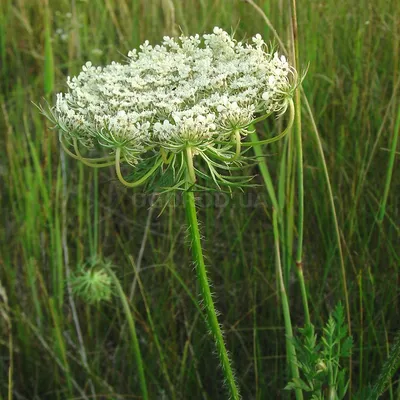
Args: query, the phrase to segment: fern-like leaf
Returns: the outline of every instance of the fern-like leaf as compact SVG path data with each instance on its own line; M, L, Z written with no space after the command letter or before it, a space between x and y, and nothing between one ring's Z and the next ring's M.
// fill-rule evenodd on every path
M400 364L400 331L396 336L388 357L384 364L382 368L379 376L374 386L370 396L368 400L375 400L379 398L387 388L387 383L399 368Z

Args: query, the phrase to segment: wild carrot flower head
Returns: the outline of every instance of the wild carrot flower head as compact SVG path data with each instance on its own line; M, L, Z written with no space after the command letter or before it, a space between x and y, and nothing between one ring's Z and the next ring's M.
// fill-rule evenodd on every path
M68 93L58 93L56 105L47 115L58 127L64 144L74 145L76 151L80 145L90 150L99 146L106 149L110 157L116 157L118 163L125 162L134 165L150 157L157 163L162 154L164 163L168 154L172 162L189 147L193 155L201 154L204 160L215 155L226 164L232 155L232 146L244 139L252 122L258 117L265 117L274 113L284 113L289 104L296 78L296 72L288 63L285 57L270 53L260 34L253 37L250 43L239 42L217 26L211 34L183 36L176 39L165 36L161 44L153 46L147 41L137 50L129 51L126 64L114 63L104 67L96 67L87 61L78 77L67 78Z
M70 277L70 283L74 294L82 298L82 299L90 304L94 304L103 301L107 301L111 299L112 291L112 280L104 266L107 262L108 267L112 266L108 261L97 258L93 258L79 267L78 271Z

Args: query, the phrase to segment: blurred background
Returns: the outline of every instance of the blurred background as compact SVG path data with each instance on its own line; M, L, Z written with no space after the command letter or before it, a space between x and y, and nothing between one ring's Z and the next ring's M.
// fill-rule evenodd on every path
M108 302L90 305L68 292L67 278L93 257L111 262L133 307L151 399L226 399L214 346L198 309L195 274L186 237L185 217L180 202L149 206L158 199L139 190L125 189L116 179L112 168L95 171L62 154L57 137L33 103L53 102L55 93L66 90L66 77L76 75L87 59L100 66L113 61L123 62L128 51L148 39L154 45L165 35L205 33L217 25L241 39L260 33L282 53L276 33L285 47L291 48L291 10L289 1L181 0L1 0L0 27L0 366L0 399L7 399L11 391L14 399L140 399L139 384L124 312L117 296ZM400 324L399 312L400 220L400 178L398 161L389 162L394 143L399 107L400 2L393 0L299 0L297 8L300 69L307 72L302 85L308 102L302 101L305 201L304 272L307 284L312 320L319 332L334 304L349 302L351 328L355 343L352 367L352 390L362 399L362 389L376 377ZM291 398L291 393L283 390L289 379L285 350L284 322L277 291L270 201L262 185L231 196L208 193L198 195L203 242L220 318L244 399L268 399ZM304 323L299 286L296 279L290 247L284 258L293 325L300 328ZM284 144L280 142L263 149L274 184L278 187ZM279 132L281 122L271 119L257 127L260 138ZM339 232L336 228L321 151L325 157L331 185ZM400 399L399 375L395 376L386 398ZM255 176L254 183L263 183L256 165L246 171ZM344 290L342 264L345 269L348 294ZM14 368L10 383L8 369L11 358ZM296 229L291 240L296 244ZM294 215L287 213L289 224ZM287 200L296 205L296 197Z

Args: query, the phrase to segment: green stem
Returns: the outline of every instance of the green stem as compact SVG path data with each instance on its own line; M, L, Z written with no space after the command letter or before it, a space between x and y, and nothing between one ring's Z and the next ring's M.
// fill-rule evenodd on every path
M287 354L288 354L290 369L291 367L292 378L299 378L299 368L298 370L296 351L292 341L293 335L293 330L291 320L289 304L284 282L280 254L279 241L280 243L279 235L277 210L273 209L273 227L276 257L277 272L280 288L281 299L284 318L286 338ZM303 393L301 389L296 389L296 400L303 400Z
M194 167L193 160L193 156L192 149L189 147L187 147L186 150L186 159L188 175L188 181L192 184L194 184L196 180L195 170Z
M301 93L303 97L304 103L312 125L312 132L314 133L317 143L318 151L320 156L327 185L328 193L334 224L336 236L337 244L339 251L341 270L343 290L345 299L347 319L349 331L349 335L351 335L351 317L346 279L346 268L344 262L344 257L342 248L340 231L332 187L322 144L321 138L316 124L315 119L306 95L302 87L300 86ZM277 42L285 55L288 55L288 50L274 27L261 8L256 5L253 0L247 0L248 3L253 6L262 17L272 32ZM297 40L297 18L296 21L296 36L294 41ZM350 375L351 373L351 367L350 369Z
M268 169L266 162L263 158L263 152L260 143L263 143L258 138L257 134L255 131L249 135L254 144L253 149L259 161L259 167L267 190L272 202L272 204L279 214L279 219L282 218L280 207L279 207L276 195ZM296 270L300 286L305 317L305 323L306 325L310 324L310 316L305 281L302 266L302 256L301 252L302 248L302 244L299 244L296 262ZM302 162L298 164L298 177L300 181L299 188L299 238L301 235L301 243L303 236L304 205L303 180L303 169ZM290 122L287 127L291 127L294 119L294 106L292 100L290 103ZM297 149L302 155L301 131L300 134L300 138ZM297 114L301 111L297 110Z
M99 193L98 180L99 182L98 170L94 168L93 172L93 176L94 188L93 187L94 195L94 205L93 203L94 212L93 219L94 217L93 228L93 234L94 250L94 254L97 254L99 247L99 222L100 224L99 215Z
M298 193L298 221L297 225L298 235L298 239L296 257L296 269L300 285L305 316L305 322L307 326L311 323L310 318L307 294L303 271L303 243L304 221L304 184L303 161L302 136L301 113L301 97L300 84L295 91L295 124L294 122L297 169ZM296 0L292 0L292 30L293 38L292 42L295 61L294 67L299 68L299 49L298 42L297 19L297 13Z
M336 394L336 390L334 386L330 386L332 387L329 387L329 395L328 400L336 400L337 398Z
M6 320L8 332L8 338L9 358L8 379L8 395L7 399L12 400L13 398L13 385L14 363L14 350L13 343L12 324L11 319L7 319L9 320ZM6 305L8 309L8 302Z
M302 262L300 262L296 261L296 269L300 287L302 299L304 312L305 323L307 326L311 324L311 322L308 303L307 290L305 282L302 264Z
M234 375L231 364L225 344L222 331L220 326L211 293L210 286L204 261L200 237L194 194L189 188L195 183L195 172L193 166L193 158L191 150L188 147L186 160L188 183L188 190L184 191L185 208L191 236L193 257L196 265L197 276L201 290L207 317L209 328L213 336L226 382L233 400L240 399L239 391L235 381Z
M111 162L115 158L110 156L97 158L85 158L80 154L77 141L74 138L74 150L76 146L78 149L79 155L75 154L68 149L68 145L65 142L65 140L61 134L59 136L59 141L63 149L68 155L77 160L83 160L92 163L96 164L102 162Z
M300 93L297 89L295 99L296 114L295 123L295 140L296 154L297 170L298 192L298 222L297 226L298 232L298 242L296 256L296 263L302 265L304 226L304 186L303 163L302 138L301 125L301 120L300 113L301 115L300 98Z
M133 344L133 348L134 354L136 361L142 396L144 400L149 400L143 363L137 335L136 331L135 322L132 316L132 314L127 298L119 281L117 277L112 270L108 265L104 264L104 267L107 271L110 276L113 280L123 307L127 320L132 339Z
M265 156L261 147L261 145L254 145L253 150L257 158L258 162L258 166L260 170L262 177L273 207L277 210L279 210L279 206L277 198L270 173L265 159ZM249 135L251 142L259 142L258 136L255 130Z
M382 222L385 215L386 206L390 188L394 165L396 153L397 143L400 132L400 105L399 107L394 130L394 134L391 146L387 173L384 192L379 212L378 219L378 223Z
M79 160L84 164L90 167L95 168L101 168L113 165L114 163L110 157L103 158L93 159L84 158L80 153L77 141L76 139L73 139L74 147L76 154L76 155L69 151L63 143L61 140L61 142L62 146L66 152L68 154L74 158ZM105 162L103 163L100 162L104 160Z
M219 155L212 150L209 151L211 152L213 156L219 160L227 162L232 162L236 160L240 157L241 151L241 138L240 133L237 129L234 133L235 153L232 157L224 157Z
M163 162L163 158L160 158L150 170L139 179L137 181L131 182L126 181L123 177L121 171L120 165L121 149L117 148L116 152L115 167L117 176L120 182L126 186L130 188L136 187L141 185L145 183L150 176L160 167Z
M259 141L253 142L244 142L243 141L242 146L251 146L269 144L280 140L288 134L291 130L294 121L295 115L295 110L293 102L292 98L291 100L290 98L288 103L289 113L289 119L288 124L284 130L276 136L271 138ZM258 120L254 120L254 125L257 121Z

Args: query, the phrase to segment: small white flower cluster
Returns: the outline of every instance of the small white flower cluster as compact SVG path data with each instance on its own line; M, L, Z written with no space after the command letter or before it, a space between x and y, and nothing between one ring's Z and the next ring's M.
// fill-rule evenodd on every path
M266 45L260 35L256 35L249 44L238 42L226 32L216 27L211 34L198 35L176 39L165 36L162 45L151 46L147 41L137 50L129 51L127 64L112 63L105 67L95 67L88 61L78 76L67 80L69 92L58 94L54 114L56 121L68 140L74 138L89 149L98 143L109 148L112 153L119 147L124 159L132 165L149 146L156 146L177 153L187 146L200 148L212 145L216 141L230 141L237 130L243 135L255 116L285 111L296 80L296 73L283 56L268 53Z

